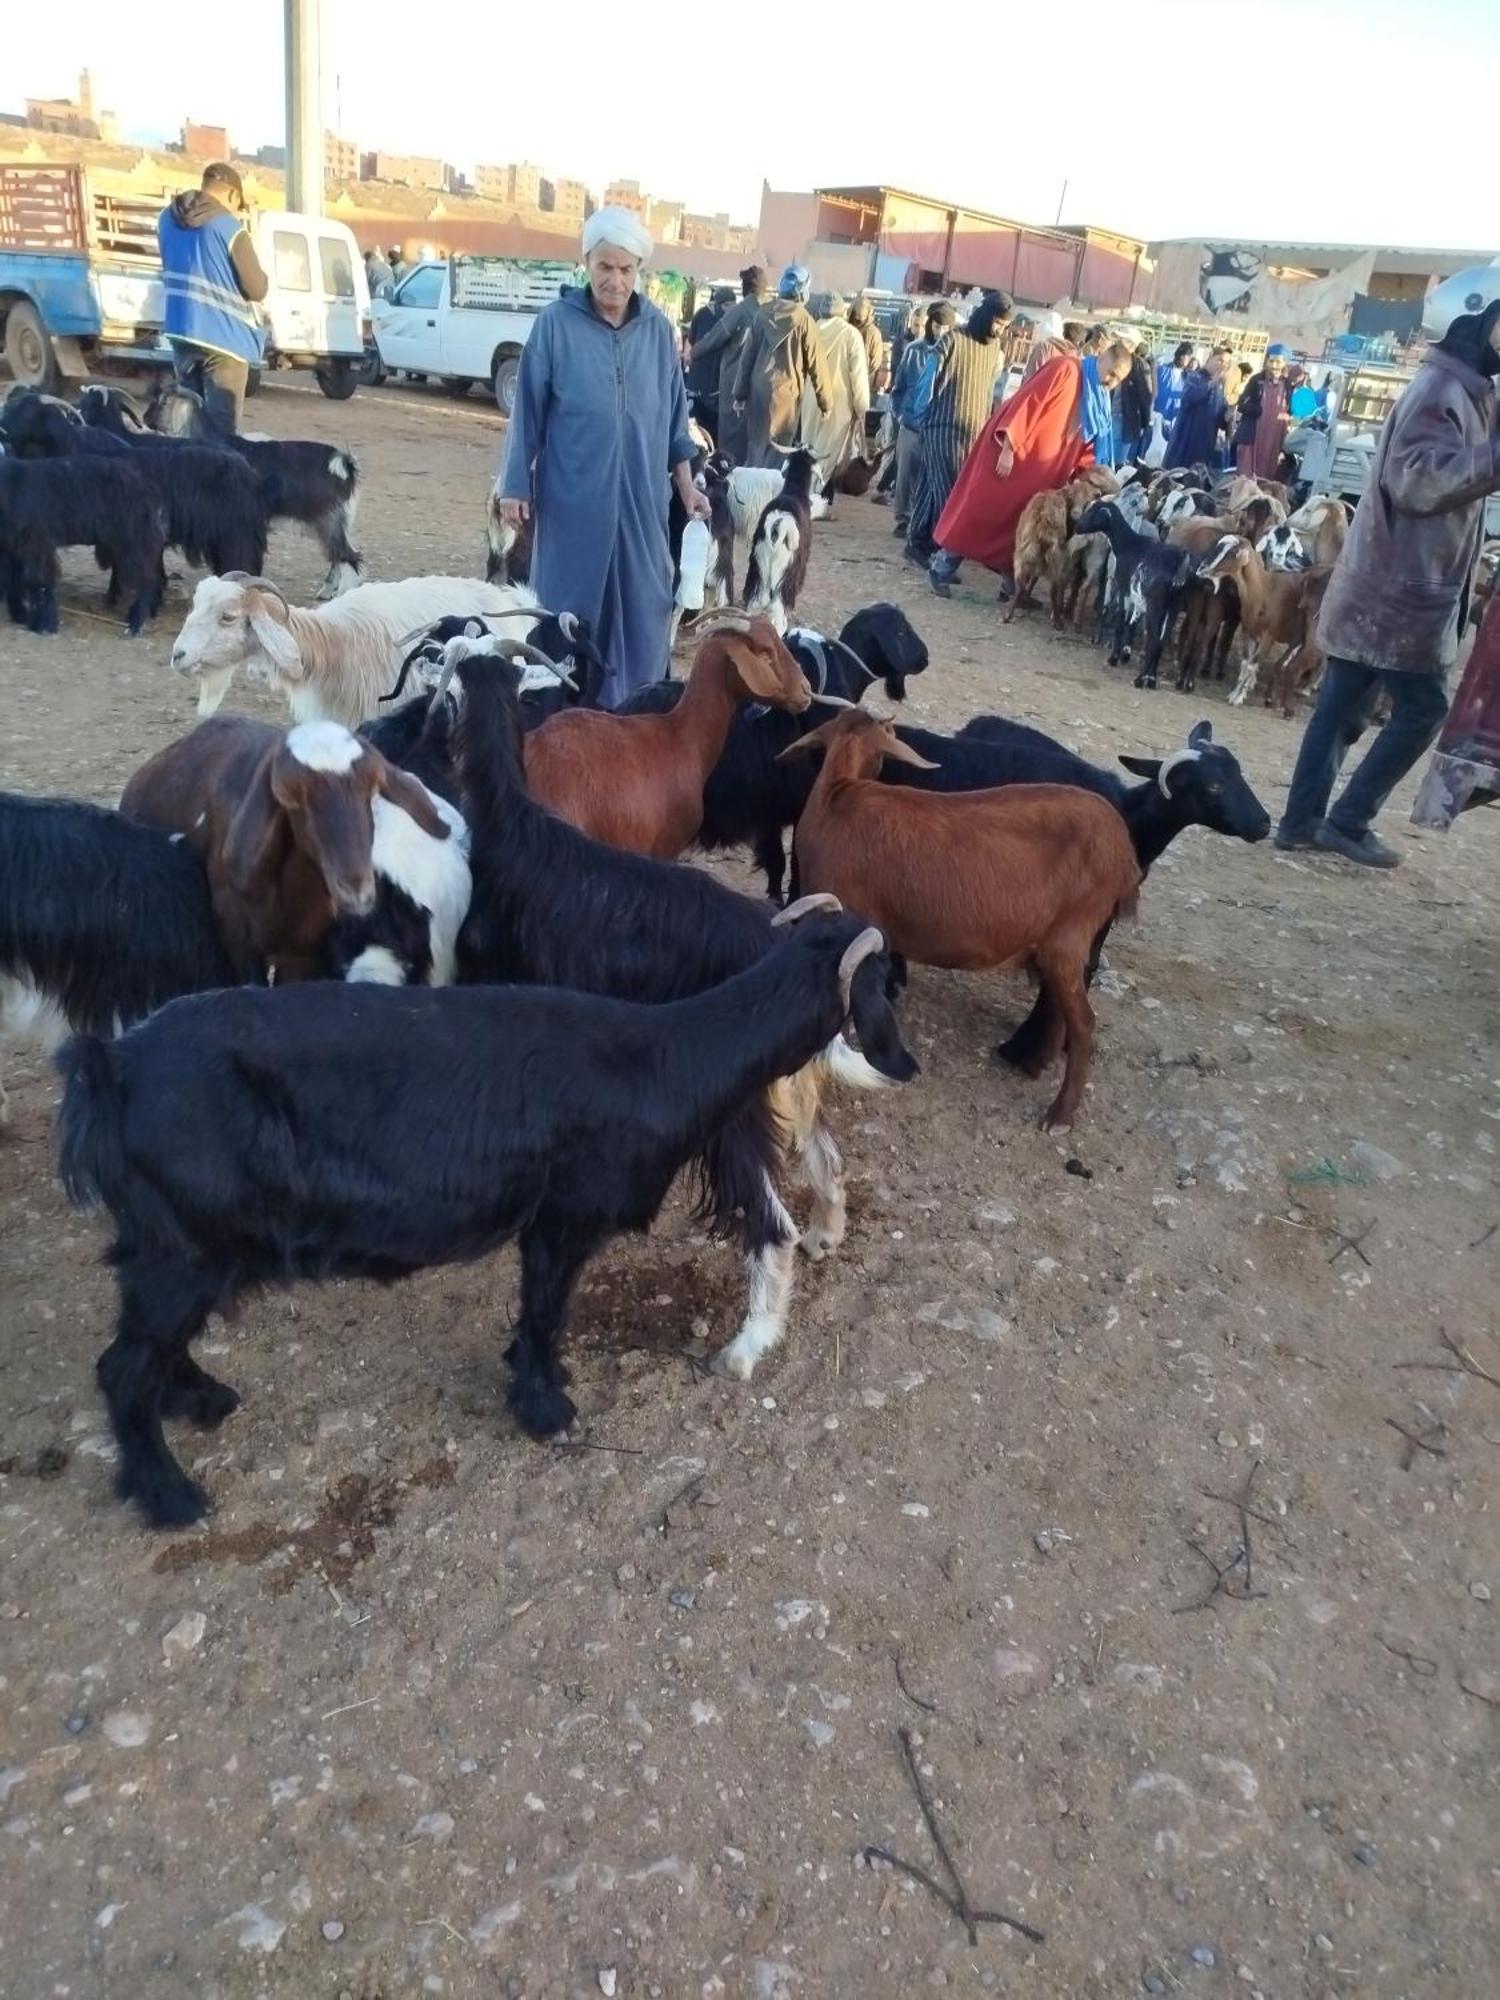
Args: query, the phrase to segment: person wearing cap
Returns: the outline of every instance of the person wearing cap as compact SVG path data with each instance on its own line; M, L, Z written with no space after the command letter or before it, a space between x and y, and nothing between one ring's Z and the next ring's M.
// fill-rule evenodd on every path
M499 489L499 512L512 526L535 519L530 586L548 609L588 619L608 669L602 700L610 707L668 671L673 568L668 536L669 489L674 484L689 520L709 518L709 502L690 477L694 448L675 327L639 293L637 279L654 243L630 211L605 206L587 220L581 241L588 283L569 288L539 313L521 356L515 406L509 427Z
M735 385L741 356L748 336L759 317L767 276L761 266L751 265L740 272L742 298L729 307L700 338L695 336L690 357L690 364L711 363L717 370L715 395L718 423L714 432L716 445L737 464L745 461L746 433L744 414L734 412Z
M204 169L200 189L177 194L159 216L157 230L165 298L164 330L172 348L175 377L201 397L209 427L227 436L238 433L250 370L262 360L262 335L255 305L266 297L269 285L244 222L245 200L240 174L229 164L213 163Z
M1434 289L1427 301L1422 324L1434 343L1387 418L1357 511L1322 602L1316 639L1328 658L1317 703L1307 722L1275 842L1282 849L1315 847L1368 867L1393 869L1400 857L1371 830L1378 811L1439 734L1448 709L1446 676L1456 659L1483 537L1486 498L1500 489L1500 446L1496 386L1500 368L1500 264L1463 270ZM1334 804L1328 804L1343 760L1365 729L1373 698L1384 690L1392 710Z
M1249 380L1239 400L1234 444L1236 468L1243 476L1259 479L1278 480L1285 436L1291 422L1286 375L1292 351L1283 343L1273 343L1267 348L1264 368Z
M832 386L813 320L805 308L812 277L806 267L793 265L783 271L776 299L761 309L741 351L734 391L735 412L746 416L746 464L779 468L786 452L800 444L803 389L810 385L818 411L826 417L832 409Z

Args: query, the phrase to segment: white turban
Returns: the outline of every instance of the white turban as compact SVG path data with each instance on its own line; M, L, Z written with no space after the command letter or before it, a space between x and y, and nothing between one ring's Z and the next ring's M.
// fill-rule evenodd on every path
M607 244L622 250L643 264L649 260L654 247L653 239L636 215L624 207L607 206L597 210L585 223L582 238L582 253L586 260L600 244Z

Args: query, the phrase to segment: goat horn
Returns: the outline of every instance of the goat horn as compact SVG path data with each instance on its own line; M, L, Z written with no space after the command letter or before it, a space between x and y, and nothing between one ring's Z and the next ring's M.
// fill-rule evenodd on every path
M722 608L704 614L696 621L693 628L695 635L721 628L749 632L752 621L748 613Z
M838 973L842 1005L845 1015L849 1012L852 981L861 964L868 958L885 949L885 940L880 930L870 926L860 933L846 949L841 959Z
M825 693L814 693L812 697L813 702L819 705L825 705L844 710L852 710L858 707L858 704L845 698Z
M241 571L222 572L223 580L232 581L242 585L264 590L279 600L286 608L290 609L289 600L281 589L264 577Z
M771 919L772 928L788 927L800 921L802 917L820 910L839 912L843 908L840 900L830 892L814 892L799 898L778 911Z
M502 642L504 649L512 659L519 657L544 668L560 683L576 690L576 684L566 669L537 648L522 640L507 640Z

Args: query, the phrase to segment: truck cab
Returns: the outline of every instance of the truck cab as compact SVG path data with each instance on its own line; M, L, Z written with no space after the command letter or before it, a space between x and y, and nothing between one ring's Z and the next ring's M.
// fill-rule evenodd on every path
M541 309L557 298L562 286L575 280L578 267L569 261L511 259L495 256L462 256L447 260L425 260L403 275L389 299L375 299L370 312L382 369L426 376L443 382L455 393L464 396L475 382L488 385L502 414L509 416L514 408L521 352Z

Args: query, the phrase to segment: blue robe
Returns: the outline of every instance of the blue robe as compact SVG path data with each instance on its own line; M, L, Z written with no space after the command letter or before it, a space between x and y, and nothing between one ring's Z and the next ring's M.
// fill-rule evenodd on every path
M541 312L522 352L516 401L504 456L501 497L531 501L536 521L530 585L551 612L567 611L588 619L609 671L601 699L610 707L669 671L669 632L673 587L668 525L671 467L694 456L682 370L672 328L660 310L635 295L623 326L615 330L595 310L587 287L569 290Z
M1227 408L1221 385L1204 371L1192 371L1186 379L1176 419L1172 426L1163 462L1166 468L1188 467L1200 464L1215 467L1219 461L1219 433Z

